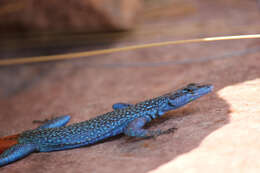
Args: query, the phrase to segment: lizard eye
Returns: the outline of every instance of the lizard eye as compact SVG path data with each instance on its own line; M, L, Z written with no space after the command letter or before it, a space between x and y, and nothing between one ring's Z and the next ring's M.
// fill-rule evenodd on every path
M168 104L168 105L172 107L176 107L176 105L171 103L170 101Z
M182 92L186 94L187 93L193 92L194 91L190 88L185 88L185 90L184 88Z
M186 88L182 91L186 92L190 92L192 90L190 88Z

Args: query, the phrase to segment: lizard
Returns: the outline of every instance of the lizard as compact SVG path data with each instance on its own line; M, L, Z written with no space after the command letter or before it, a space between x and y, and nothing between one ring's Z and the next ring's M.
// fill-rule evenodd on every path
M165 132L159 129L157 130L150 130L143 128L145 124L149 123L152 120L160 117L167 112L183 106L205 95L213 90L213 86L208 84L204 85L192 83L184 87L175 91L135 104L121 103L117 103L112 106L113 111L98 116L89 120L73 124L66 126L70 119L70 115L65 115L49 120L37 128L32 130L27 130L19 134L5 137L0 139L0 151L3 151L0 155L0 166L3 166L23 158L33 152L46 152L70 149L84 146L96 143L105 139L122 133L128 136L133 137L143 138L159 136Z

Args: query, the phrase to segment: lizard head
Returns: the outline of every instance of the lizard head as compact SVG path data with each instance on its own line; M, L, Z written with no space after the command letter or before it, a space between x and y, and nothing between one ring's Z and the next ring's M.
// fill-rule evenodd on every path
M211 85L203 85L192 83L190 84L189 84L185 87L174 92L170 93L168 93L166 97L168 98L168 105L170 110L178 108L192 101L201 97L202 96L207 94L213 90L213 86Z

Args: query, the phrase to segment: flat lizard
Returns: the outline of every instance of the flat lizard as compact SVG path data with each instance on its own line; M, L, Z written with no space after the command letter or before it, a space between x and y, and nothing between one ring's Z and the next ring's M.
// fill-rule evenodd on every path
M70 121L70 116L68 115L58 117L48 121L36 129L25 131L19 134L5 137L0 140L0 148L3 152L0 156L0 166L3 166L20 159L28 155L33 152L45 152L69 149L75 148L92 144L110 137L123 133L128 136L143 138L157 136L164 133L166 131L158 130L148 130L143 128L145 124L156 118L160 117L167 112L178 108L185 105L193 100L197 99L213 90L213 85L208 85L190 84L185 87L173 92L168 93L158 97L135 104L117 103L112 106L114 110L86 121L81 122L65 126Z

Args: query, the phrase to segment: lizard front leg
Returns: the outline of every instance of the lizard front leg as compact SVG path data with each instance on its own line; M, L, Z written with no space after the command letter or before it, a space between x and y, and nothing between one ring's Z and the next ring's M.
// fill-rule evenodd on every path
M175 128L168 129L164 131L160 130L149 130L143 129L144 125L152 120L151 119L149 116L146 116L144 117L137 118L130 122L126 128L124 129L124 133L125 135L133 137L146 138L158 136L162 134L163 134L175 131L177 129Z

